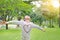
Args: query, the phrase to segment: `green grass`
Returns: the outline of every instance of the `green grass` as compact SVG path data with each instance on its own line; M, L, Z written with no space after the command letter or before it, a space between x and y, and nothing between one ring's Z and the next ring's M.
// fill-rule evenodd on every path
M32 35L30 35L31 39L32 40L60 40L60 29L59 28L55 29L57 28L50 28L46 29L46 32L43 32L37 29L32 29L30 34ZM21 30L17 29L12 29L6 30L2 29L4 30L0 30L0 40L21 40Z

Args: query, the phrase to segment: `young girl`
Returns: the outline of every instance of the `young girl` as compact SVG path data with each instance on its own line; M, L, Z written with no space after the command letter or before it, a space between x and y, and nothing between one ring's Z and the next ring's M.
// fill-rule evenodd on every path
M18 21L12 21L6 22L7 24L10 23L21 25L22 33L22 40L30 40L30 32L32 28L37 28L43 31L45 30L41 27L40 27L32 22L30 22L30 16L25 16L24 20Z

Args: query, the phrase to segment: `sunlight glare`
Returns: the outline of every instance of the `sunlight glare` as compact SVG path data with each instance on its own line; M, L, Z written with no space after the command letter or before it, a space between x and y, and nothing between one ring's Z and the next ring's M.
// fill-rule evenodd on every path
M55 7L59 7L59 3L58 0L53 0L52 3L53 6Z

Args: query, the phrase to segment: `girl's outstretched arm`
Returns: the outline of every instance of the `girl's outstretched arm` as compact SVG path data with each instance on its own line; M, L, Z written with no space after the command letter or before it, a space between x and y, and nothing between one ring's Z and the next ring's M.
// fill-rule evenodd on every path
M43 28L40 26L33 23L31 24L32 28L36 28L40 30L45 31L44 28Z
M19 25L20 24L21 26L22 22L23 21L9 21L5 23L8 24L18 24Z

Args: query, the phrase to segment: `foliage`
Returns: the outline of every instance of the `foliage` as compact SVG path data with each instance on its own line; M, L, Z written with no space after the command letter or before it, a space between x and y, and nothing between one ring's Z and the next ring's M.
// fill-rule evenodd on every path
M9 19L15 17L13 16L18 16L20 11L21 13L22 11L22 15L27 14L29 14L31 11L32 6L28 4L23 2L24 1L18 0L4 0L6 1L2 0L0 2L0 9L1 13L0 11L0 16L2 16L4 20L4 16L6 20L7 15ZM8 3L8 4L7 5L7 3Z
M38 8L34 5L29 3L33 1L39 1L37 0L31 0L27 1L17 0L0 0L0 17L4 18L2 19L6 21L12 20L15 16L15 20L16 18L20 20L19 18L22 18L26 15L32 16L31 17L32 20L30 20L37 24L41 25L43 21L49 21L49 22L51 25L50 26L54 23L54 24L57 23L58 25L57 21L58 23L57 19L58 21L59 9L60 8L54 8L50 3L52 0L39 0L43 2L44 3L40 5L42 6ZM34 8L35 12L33 12L32 8ZM46 4L44 4L45 2ZM52 24L50 23L52 22ZM48 2L48 3L47 3L47 2Z

